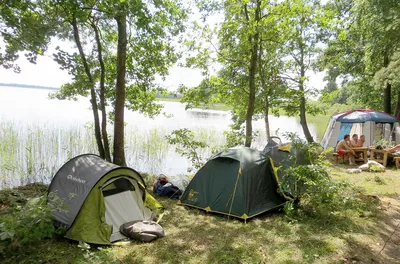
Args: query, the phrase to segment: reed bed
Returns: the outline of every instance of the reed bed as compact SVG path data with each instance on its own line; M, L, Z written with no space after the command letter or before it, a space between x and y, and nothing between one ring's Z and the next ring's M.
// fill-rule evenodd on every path
M78 125L64 126L52 123L43 125L27 124L0 120L0 189L36 182L49 183L56 172L66 161L78 155L86 153L98 153L93 132L93 126L89 124L85 125ZM170 172L169 167L175 167L172 173L185 173L190 164L182 157L175 153L175 146L169 146L165 138L172 130L165 128L139 128L127 124L125 138L125 152L127 165L141 172L155 174ZM196 139L210 143L207 148L200 150L200 156L209 157L214 149L224 143L223 133L212 128L199 127L191 129L196 133ZM112 134L109 140L112 144Z
M29 124L18 122L0 120L0 189L36 182L49 183L56 172L66 161L78 155L86 153L98 154L93 129L93 124L79 125L66 125L54 123L39 124ZM185 174L191 165L186 158L182 157L175 152L175 147L168 144L164 137L172 132L172 128L164 127L146 127L129 124L125 128L125 153L127 165L142 173L151 174L162 174L171 175ZM205 161L215 153L223 149L226 143L224 133L221 129L210 127L190 127L195 134L196 140L206 142L208 147L197 150L200 157ZM265 145L266 139L264 131L256 131L256 135L253 139L252 147L262 150ZM112 133L109 132L111 145L112 143Z

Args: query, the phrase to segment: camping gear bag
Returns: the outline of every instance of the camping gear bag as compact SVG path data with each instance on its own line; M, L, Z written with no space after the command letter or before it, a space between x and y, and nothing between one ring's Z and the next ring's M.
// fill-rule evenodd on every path
M153 221L144 221L138 220L140 221L134 221L128 222L120 226L120 232L126 236L130 238L144 242L150 242L165 235L163 229L160 225Z

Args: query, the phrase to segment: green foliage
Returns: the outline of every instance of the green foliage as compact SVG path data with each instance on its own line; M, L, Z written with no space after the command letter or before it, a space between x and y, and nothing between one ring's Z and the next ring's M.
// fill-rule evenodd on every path
M365 107L388 111L390 107L396 106L395 115L399 112L398 86L395 68L398 68L392 62L397 60L395 54L399 47L400 41L398 31L400 19L399 15L400 5L398 1L364 0L366 1L354 0L350 1L332 0L327 4L327 8L337 15L331 24L332 28L330 37L320 59L320 65L328 70L330 82L334 82L339 76L343 80L340 91L340 95L349 94L349 96L341 96L350 104L360 104Z
M53 224L52 210L46 204L46 196L41 196L43 197L31 199L24 207L18 206L13 209L15 210L12 214L0 218L0 245L5 249L7 244L14 249L17 249L27 245L32 245L46 238L50 238L57 232Z
M86 264L84 263L113 264L119 264L122 263L118 260L114 260L112 259L113 255L110 248L94 247L93 248L88 244L84 242L80 241L77 247L82 251L83 255L83 259L77 261L75 262L81 264L79 263Z
M41 183L31 183L12 189L5 188L0 191L0 214L4 214L9 212L13 210L14 208L21 207L25 205L29 199L43 195L47 192L48 185Z
M50 19L46 23L42 23L45 18L44 11L37 7L39 1L17 0L0 1L0 35L5 45L0 48L0 66L1 66L7 69L12 69L16 72L20 72L19 66L14 63L19 57L18 53L22 51L27 60L34 64L38 56L43 54L49 44L51 37L55 35L54 26L54 20Z
M376 148L377 147L379 146L379 148L383 149L395 146L396 142L387 140L386 138L381 138L381 139L374 141L373 144Z
M381 176L375 175L374 178L374 180L377 184L382 185L386 185L386 184L385 180L380 177ZM372 169L374 169L372 165L370 169L371 171L375 171Z
M172 131L170 135L167 135L166 138L169 144L177 146L175 151L182 156L188 158L191 163L191 167L188 168L189 173L193 168L198 169L204 165L205 159L198 154L198 150L201 148L204 148L208 145L204 142L195 140L195 136L193 132L186 128Z
M5 67L19 69L11 63L18 58L17 51L28 50L27 58L34 63L38 54L42 54L49 42L54 38L74 45L75 50L67 51L57 47L54 60L73 77L71 82L63 85L59 91L51 95L50 98L75 100L79 96L90 96L90 102L93 110L95 135L100 156L108 160L110 155L106 124L106 116L107 106L111 105L111 111L116 118L114 136L115 155L122 158L121 153L124 149L121 131L124 123L122 112L125 106L131 110L141 112L151 117L160 114L162 106L156 102L155 95L159 88L155 83L156 78L167 76L169 70L181 55L175 43L179 43L179 35L186 29L184 24L188 16L188 5L179 0L167 1L144 1L138 0L114 1L110 0L92 1L75 0L71 1L46 0L34 1L12 1L1 2L0 15L0 33L6 44L5 53L0 48L0 64ZM98 110L103 112L100 119Z
M224 134L226 138L226 147L228 148L240 145L244 145L243 144L245 138L245 135L243 129L237 130L233 130L233 129L229 131L225 131Z
M329 162L326 155L333 150L329 149L323 152L321 147L317 143L306 144L298 138L296 134L286 134L287 137L291 139L293 149L300 152L305 157L307 162L298 162L297 158L292 159L293 164L285 172L285 182L283 189L294 196L295 200L287 203L284 208L288 217L295 219L301 217L305 214L323 215L324 214L334 214L338 213L347 206L358 206L355 200L358 191L352 188L350 184L332 179L328 174Z

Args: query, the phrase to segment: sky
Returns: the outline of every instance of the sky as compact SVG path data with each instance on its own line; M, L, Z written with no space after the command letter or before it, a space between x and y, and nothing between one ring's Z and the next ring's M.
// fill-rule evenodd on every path
M52 42L44 56L39 56L35 65L27 61L22 52L17 62L22 72L16 73L11 70L0 67L0 83L10 83L32 85L52 87L58 88L62 85L71 81L71 76L65 71L61 70L58 64L52 59L52 54L56 52L56 47L59 46L64 50L69 51L74 48L69 43L58 40ZM175 66L170 69L170 73L165 80L157 79L156 81L163 87L171 91L176 91L180 84L190 87L198 86L202 79L201 71L199 70L192 69ZM320 90L325 86L323 81L324 73L322 72L318 73L308 72L307 75L309 78L308 87ZM212 19L206 22L211 25L218 23L218 19ZM4 43L0 37L0 49L4 48ZM195 17L194 19L199 19Z
M61 70L56 62L51 57L51 55L43 56L38 57L37 63L33 64L27 61L22 54L17 62L21 69L21 73L15 73L11 70L0 67L0 83L12 83L43 86L54 87L59 88L61 85L71 81L71 76L65 71ZM200 71L176 66L170 69L170 73L165 81L159 80L163 87L169 89L167 90L175 91L181 83L182 84L191 87L198 85L202 78ZM319 89L324 88L323 73L314 73L310 72L309 86Z
M53 87L59 88L63 84L67 83L71 81L71 77L67 72L60 69L58 64L53 60L51 55L55 50L56 45L52 45L46 53L47 55L38 57L36 65L27 61L22 53L16 63L18 64L21 69L21 73L16 73L11 70L0 67L0 83L11 83L33 85ZM202 78L200 71L196 70L178 67L177 66L170 69L170 74L165 81L159 80L159 82L167 89L175 91L179 84L184 84L188 86L195 86L199 84Z

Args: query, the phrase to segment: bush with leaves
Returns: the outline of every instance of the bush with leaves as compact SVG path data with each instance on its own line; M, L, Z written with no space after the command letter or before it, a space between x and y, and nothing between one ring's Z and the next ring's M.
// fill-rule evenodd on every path
M191 130L184 128L185 129L180 129L172 131L171 134L166 136L168 143L177 146L175 150L180 155L189 159L191 163L192 167L188 169L189 173L193 168L198 169L204 165L205 159L198 154L198 149L207 147L207 143L195 140L195 135Z
M4 250L11 245L11 249L17 249L26 245L31 245L38 242L43 239L50 238L55 234L61 233L65 230L56 230L53 224L53 217L52 215L53 209L48 207L46 203L46 196L40 196L42 197L32 199L24 206L16 206L13 213L3 217L0 217L0 249Z
M333 180L328 173L329 163L326 155L333 150L323 150L320 145L314 143L308 144L302 140L295 134L290 133L285 136L291 141L292 147L303 155L290 155L290 166L284 170L284 179L282 185L283 190L293 196L294 200L286 204L285 209L286 214L290 217L298 216L304 213L328 217L328 214L333 214L336 212L341 212L345 208L364 207L368 205L362 205L358 202L357 198L360 194L359 190L354 189L349 183Z
M323 151L320 145L316 143L311 143L309 144L298 137L297 133L287 133L283 135L290 141L291 147L291 155L288 156L288 160L281 163L286 164L290 164L277 169L280 170L284 170L282 187L285 192L289 193L296 198L300 198L306 192L317 191L319 186L326 182L330 181L327 172L327 161L326 156L329 151Z
M245 135L244 130L243 128L239 130L235 130L233 129L228 131L224 131L224 135L226 139L226 146L227 148L232 147L239 145L243 145L244 139L245 141Z

